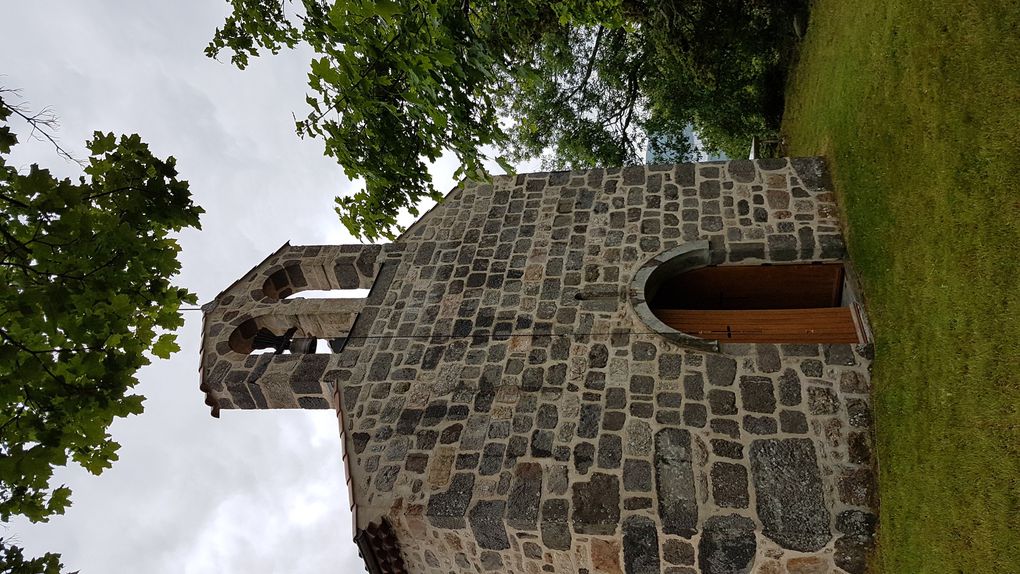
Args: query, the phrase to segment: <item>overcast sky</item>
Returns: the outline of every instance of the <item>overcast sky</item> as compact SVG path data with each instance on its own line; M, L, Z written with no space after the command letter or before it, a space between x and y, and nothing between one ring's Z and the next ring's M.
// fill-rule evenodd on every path
M206 302L283 243L312 244L352 242L332 212L333 196L353 189L333 160L322 157L321 141L297 139L291 115L304 116L308 54L298 51L256 61L244 72L203 57L203 49L227 13L225 1L51 1L6 2L0 20L0 86L21 89L25 104L36 110L48 106L60 117L60 143L84 158L84 142L94 130L140 134L159 157L176 156L181 177L189 181L195 201L205 209L202 232L187 232L181 239L183 272L178 281ZM65 566L87 573L130 572L161 573L279 573L358 572L363 566L354 548L343 483L335 415L327 411L223 411L221 419L212 419L197 386L200 313L192 312L179 337L181 353L143 369L139 391L146 396L145 414L116 422L111 433L122 445L119 461L98 478L74 469L57 474L74 492L72 509L44 525L13 524L0 534L17 538L33 556L48 551L62 552ZM76 175L77 166L60 160L47 145L19 145L11 162L24 168L36 161L63 175ZM433 169L437 184L444 191L452 186L453 162L443 161Z

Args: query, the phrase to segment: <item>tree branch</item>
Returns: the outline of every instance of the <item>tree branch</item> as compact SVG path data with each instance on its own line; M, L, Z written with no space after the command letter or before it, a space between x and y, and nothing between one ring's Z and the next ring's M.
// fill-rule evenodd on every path
M596 59L605 30L605 26L599 26L594 45L588 60L586 71L581 83L577 87L564 97L564 101L569 101L586 87L592 75Z

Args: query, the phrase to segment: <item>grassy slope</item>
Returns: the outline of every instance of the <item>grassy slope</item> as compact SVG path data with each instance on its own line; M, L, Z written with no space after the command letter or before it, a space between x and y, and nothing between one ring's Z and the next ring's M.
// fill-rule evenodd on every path
M1020 573L1020 6L1010 2L893 0L816 0L800 61L789 89L784 127L793 155L824 154L831 160L836 187L846 215L851 256L863 280L878 344L874 380L881 513L879 549L874 570L885 573Z

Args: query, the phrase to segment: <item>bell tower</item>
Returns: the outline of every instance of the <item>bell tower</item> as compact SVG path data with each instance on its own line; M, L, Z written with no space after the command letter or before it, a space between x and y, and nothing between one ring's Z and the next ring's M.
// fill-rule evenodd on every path
M384 246L372 245L293 246L287 243L203 307L203 341L201 351L201 387L215 417L221 409L336 408L335 381L328 374L338 365L349 335L365 306L366 298L301 298L301 292L359 289L372 289L379 273Z

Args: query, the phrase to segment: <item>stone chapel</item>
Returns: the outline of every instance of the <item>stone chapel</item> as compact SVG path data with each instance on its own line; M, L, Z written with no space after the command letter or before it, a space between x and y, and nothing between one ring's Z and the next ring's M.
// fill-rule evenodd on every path
M823 159L795 158L645 166L495 177L491 182L465 182L390 245L284 246L204 306L200 386L215 417L224 409L336 409L357 544L369 573L615 573L619 574L864 573L877 521L868 380L873 344L840 230L836 204ZM302 299L302 290L369 289L364 298Z

